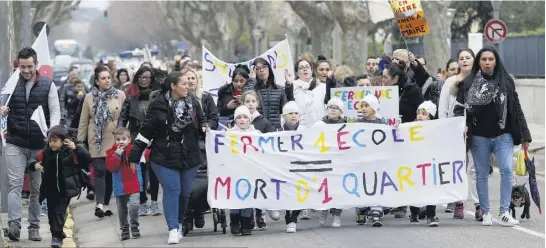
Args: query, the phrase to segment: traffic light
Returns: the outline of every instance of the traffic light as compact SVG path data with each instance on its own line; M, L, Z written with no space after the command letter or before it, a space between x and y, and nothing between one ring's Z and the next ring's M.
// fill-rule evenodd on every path
M109 11L105 10L103 15L103 19L106 20L108 19L108 12Z

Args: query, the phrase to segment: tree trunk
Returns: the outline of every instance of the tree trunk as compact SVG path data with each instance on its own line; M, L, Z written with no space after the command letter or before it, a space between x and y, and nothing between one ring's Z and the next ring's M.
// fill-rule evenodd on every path
M310 30L312 42L312 53L316 55L325 55L327 58L332 56L332 41L331 34L334 29L335 20L330 12L324 3L319 4L315 2L307 1L288 1L292 9L303 21Z
M331 27L325 27L321 29L317 28L315 29L309 28L310 30L311 36L312 54L316 56L323 55L327 58L331 58L333 53L332 50L332 39L330 35L333 30L333 26Z
M425 52L425 58L427 62L427 69L431 72L435 72L438 68L442 68L451 56L451 49L447 37L447 28L451 28L451 25L448 26L445 18L450 1L444 1L438 2L430 1L423 1L421 2L426 19L431 32L423 37Z

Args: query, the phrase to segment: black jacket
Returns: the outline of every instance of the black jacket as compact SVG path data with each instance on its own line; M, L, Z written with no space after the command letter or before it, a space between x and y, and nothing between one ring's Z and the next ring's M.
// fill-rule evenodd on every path
M294 101L293 84L287 85L287 87L282 87L275 84L267 85L260 80L256 81L250 79L245 86L245 90L250 89L257 91L258 97L259 105L257 109L266 119L268 119L272 126L277 129L281 129L281 119L282 109L285 104L289 101Z
M417 60L416 61L417 65L415 66L412 64L410 64L411 71L410 69L406 74L408 78L409 78L416 84L421 88L423 87L430 76L421 63Z
M532 138L526 122L526 119L522 110L514 82L510 77L507 87L507 113L507 123L506 125L511 127L511 133L513 140L515 146L522 144L524 142L532 142ZM471 85L472 81L469 76L463 81L459 82L457 86L458 90L456 99L457 103L454 108L454 116L464 116L465 112L464 106L467 93ZM473 114L469 111L467 111L466 120L468 130L466 136L471 137L472 133L472 126ZM467 147L467 151L471 147L472 139L468 138L466 143Z
M141 110L139 106L140 102L139 98L135 96L131 96L133 97L128 97L124 100L120 114L120 116L117 123L117 127L127 127L127 124L129 124L128 128L130 132L133 139L135 138L139 131L141 127L145 117L146 113ZM148 98L151 102L151 96L147 95Z
M258 115L252 122L252 124L256 130L258 130L262 133L266 133L279 131L283 129L277 129L273 127L269 121L262 115ZM235 121L233 119L229 124L228 128L230 128L234 126L235 125Z
M401 120L402 118L402 123L411 122L415 120L417 116L417 110L419 106L424 100L420 87L414 83L411 79L408 78L405 83L398 85L399 89L399 114L402 115Z
M61 115L61 119L66 120L72 120L76 114L80 102L83 102L85 95L85 91L83 95L80 100L77 97L78 92L76 90L75 86L69 83L69 84L65 85L60 97L61 109L62 114Z
M40 162L44 170L42 178L42 182L40 188L40 203L44 199L53 196L60 196L70 198L80 195L81 189L86 184L82 178L82 169L88 167L91 162L91 155L85 148L83 145L77 145L75 150L71 150L64 145L59 151L54 151L48 146L39 152L36 157L32 158L29 161L28 166L30 171L35 171L35 163Z
M48 101L49 92L52 85L52 81L44 77L39 77L30 90L29 99L27 103L26 96L26 83L21 76L12 94L11 99L8 105L10 111L7 117L7 130L8 134L6 139L6 143L12 144L20 147L32 149L42 149L45 145L44 136L36 122L30 119L34 111L41 105L43 109L46 120L47 126L50 127L50 117Z
M208 92L203 92L202 99L202 106L203 112L206 118L208 125L211 130L216 130L218 127L218 123L219 119L218 114L218 109L211 94ZM205 136L203 132L202 138L204 139Z
M191 99L194 110L194 123L185 127L181 132L174 132L171 127L174 122L174 114L166 97L164 92L160 92L152 101L148 107L144 122L139 131L138 135L143 137L142 139L138 138L133 141L133 148L130 153L128 160L133 163L139 163L142 153L148 147L148 143L151 141L151 148L150 161L164 167L181 170L194 167L199 165L203 162L200 156L199 137L202 132L202 128L207 126L206 119L197 98L191 94L187 96Z
M228 117L232 118L234 114L235 109L228 109L227 104L234 99L233 94L233 85L231 84L226 84L222 86L221 86L218 91L217 106L219 113L220 116L224 117Z
M439 105L439 101L442 88L445 82L445 80L434 80L430 85L425 92L424 96L424 100L427 101L427 100L431 101L438 107ZM436 118L438 118L438 110L435 117Z

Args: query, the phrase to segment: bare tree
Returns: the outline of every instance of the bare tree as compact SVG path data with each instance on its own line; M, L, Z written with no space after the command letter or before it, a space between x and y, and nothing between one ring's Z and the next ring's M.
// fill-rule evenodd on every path
M131 2L115 1L110 3L108 10L110 17L106 20L100 19L94 22L91 28L90 43L94 46L106 50L112 51L128 49L141 48L146 44L154 44L166 51L170 46L170 40L177 37L172 30L165 26L162 19L158 18L162 13L156 3L141 1Z
M332 41L331 34L334 29L335 24L335 20L331 12L323 1L288 1L292 9L303 21L309 29L312 42L312 53L316 55L322 54L326 56L332 56Z
M71 13L72 9L78 6L81 1L30 1L31 6L30 7L36 9L33 17L30 21L31 26L40 21L44 22L52 29L71 18ZM24 9L22 1L12 1L13 14L15 18L13 19L14 27L24 27L23 18ZM24 28L15 29L13 42L18 47L22 47L24 38Z
M434 71L438 68L442 68L446 61L450 58L451 54L450 46L448 42L448 28L451 28L451 24L447 25L445 17L451 1L422 1L421 4L429 27L430 33L424 36L424 45L428 68Z
M366 6L366 2L358 1L345 1L337 2L327 1L326 4L328 8L335 18L343 31L342 37L344 49L347 56L345 60L346 63L354 68L361 68L364 59L368 56L367 52L368 40L368 28L371 26Z

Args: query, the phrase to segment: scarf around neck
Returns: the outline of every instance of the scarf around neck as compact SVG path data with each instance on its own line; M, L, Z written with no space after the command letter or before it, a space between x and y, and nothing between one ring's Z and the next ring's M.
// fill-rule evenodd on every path
M117 89L113 87L111 87L105 91L100 91L97 87L93 87L92 91L93 101L93 109L92 111L93 115L93 119L96 127L95 134L95 140L96 148L97 152L100 152L102 148L102 136L104 132L105 126L108 120L113 121L112 113L108 104L108 100L113 98L117 98L118 94Z
M193 104L191 98L192 97L190 93L184 98L176 100L172 99L171 92L167 91L165 96L169 103L174 115L174 122L171 127L172 131L176 132L180 132L194 120L194 115Z
M480 70L474 78L467 93L465 106L469 111L474 112L481 107L485 106L493 102L495 105L496 113L498 117L498 125L503 131L506 127L507 107L507 97L506 93L507 91L505 82L499 82L498 75L497 77L484 75Z

